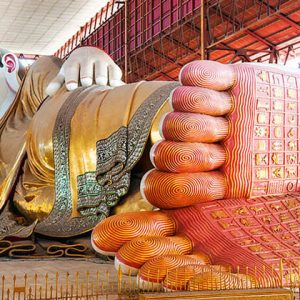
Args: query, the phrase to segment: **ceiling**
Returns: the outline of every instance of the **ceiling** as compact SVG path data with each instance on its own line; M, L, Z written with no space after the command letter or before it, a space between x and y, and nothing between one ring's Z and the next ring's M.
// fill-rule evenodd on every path
M104 6L107 4L108 0L0 0L0 48L4 48L16 53L31 54L40 54L47 55L52 54L60 47L88 21L92 17Z

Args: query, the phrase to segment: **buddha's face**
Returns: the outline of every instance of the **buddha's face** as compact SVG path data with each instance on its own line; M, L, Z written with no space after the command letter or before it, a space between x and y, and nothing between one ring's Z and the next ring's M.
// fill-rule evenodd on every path
M19 67L19 63L18 58L13 54L8 52L4 52L1 48L0 50L0 119L4 115L12 103L20 86L20 80L18 75Z

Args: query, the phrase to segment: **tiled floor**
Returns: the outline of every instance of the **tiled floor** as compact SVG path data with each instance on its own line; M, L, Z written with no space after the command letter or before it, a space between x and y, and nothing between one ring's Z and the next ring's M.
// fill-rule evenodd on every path
M86 295L86 293L103 295L104 298L111 299L116 299L118 282L118 276L116 271L112 262L105 262L99 259L86 260L78 259L64 259L44 260L0 260L0 299L14 299L6 297L8 292L11 296L15 290L17 300L19 291L23 299L24 289L26 285L26 294L30 292L33 297L39 298L40 292L44 297L47 286L47 295L49 298L51 293L53 297L60 294L77 295Z

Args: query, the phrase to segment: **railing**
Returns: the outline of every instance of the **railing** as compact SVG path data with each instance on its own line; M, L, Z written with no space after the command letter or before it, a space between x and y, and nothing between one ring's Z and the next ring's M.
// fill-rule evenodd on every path
M179 269L174 273L174 269L167 270L165 278L161 283L159 273L158 272L157 279L151 282L150 277L141 281L136 277L123 275L120 270L112 273L106 270L96 270L92 272L69 274L70 273L60 274L59 273L42 275L34 274L24 274L24 276L17 276L1 275L0 280L0 294L1 300L16 300L67 299L71 300L80 299L136 299L140 296L147 293L153 293L157 294L182 292L183 290L192 292L199 291L220 291L249 290L260 293L260 290L281 288L290 289L298 300L300 296L300 267L296 270L284 273L282 268L271 278L267 276L257 281L248 274L240 274L238 267L236 273L231 273L230 268L224 277L221 272L214 272L217 270L216 266L205 266L201 269L199 265L192 270L190 265ZM173 284L176 278L176 285ZM219 277L215 275L219 273Z

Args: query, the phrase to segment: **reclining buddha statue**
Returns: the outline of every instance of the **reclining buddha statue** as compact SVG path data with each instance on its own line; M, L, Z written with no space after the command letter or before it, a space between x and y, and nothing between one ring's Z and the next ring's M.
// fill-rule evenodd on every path
M34 232L50 237L72 237L92 230L92 245L97 252L107 255L115 255L115 264L123 273L138 274L141 281L148 281L171 288L205 288L225 284L229 280L250 284L254 281L264 286L267 277L274 282L279 280L278 270L280 265L286 272L297 267L299 255L299 196L298 111L300 92L300 73L276 66L255 64L225 65L210 61L195 61L184 66L179 75L179 82L154 81L125 84L121 82L121 71L106 54L95 48L82 48L73 52L63 66L58 59L46 57L40 59L29 69L10 107L1 119L1 137L0 142L1 174L0 203L2 208L0 230L0 235L25 237ZM212 274L222 280L208 281L203 279L201 284L193 285L193 278L197 272Z

